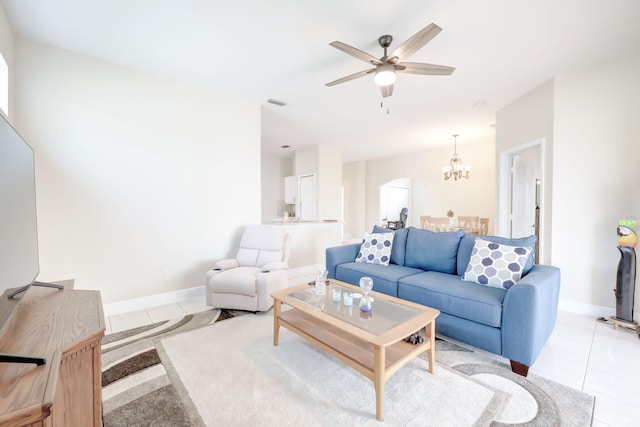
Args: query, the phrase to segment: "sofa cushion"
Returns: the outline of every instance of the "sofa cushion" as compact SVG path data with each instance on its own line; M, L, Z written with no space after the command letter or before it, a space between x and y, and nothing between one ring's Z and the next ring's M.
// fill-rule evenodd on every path
M396 297L398 296L398 281L402 278L413 274L422 273L422 270L404 267L393 264L387 266L383 266L378 264L370 264L350 262L341 264L336 267L335 279L357 285L361 277L367 276L372 278L374 282L373 290L379 292Z
M378 264L385 266L389 264L394 235L391 233L372 233L364 232L364 237L358 254L355 259L355 262L363 263Z
M505 245L476 238L468 266L462 277L462 280L474 282L481 285L508 289L520 280L522 272L532 248Z
M460 276L431 271L400 278L398 286L398 297L435 308L445 313L497 328L501 327L502 315L502 306L507 290L499 288L480 286L474 283L462 281Z
M465 232L461 230L453 232L433 232L410 227L408 233L405 260L405 266L430 271L436 271L444 273L455 273L456 269L456 258L458 253L460 240Z
M537 236L533 235L525 238L517 238L513 239L495 236L482 236L482 240L513 246L533 248L529 254L525 265L522 274L523 277L530 271L534 264L534 250ZM466 270L469 263L475 240L479 236L465 234L462 238L459 245L457 259L457 271L458 275L462 276Z
M374 225L373 229L373 233L383 233L392 232L394 235L393 246L392 246L390 263L399 265L404 267L405 263L405 255L407 238L409 230L406 228L394 230L389 229Z

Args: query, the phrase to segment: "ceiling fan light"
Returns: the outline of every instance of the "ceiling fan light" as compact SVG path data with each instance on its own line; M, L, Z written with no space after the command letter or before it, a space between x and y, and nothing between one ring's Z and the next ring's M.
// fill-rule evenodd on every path
M379 86L387 86L395 83L396 77L395 68L391 65L383 65L385 66L380 66L377 70L374 78L374 82Z

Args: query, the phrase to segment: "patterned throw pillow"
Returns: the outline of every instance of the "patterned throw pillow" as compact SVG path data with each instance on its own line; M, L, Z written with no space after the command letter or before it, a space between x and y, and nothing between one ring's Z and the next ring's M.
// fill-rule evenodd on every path
M475 239L475 243L471 255L470 261L461 280L469 281L488 286L508 289L520 280L525 265L532 248L511 246L491 242L480 239Z
M389 265L394 234L392 232L388 233L371 233L365 232L363 242L359 252L356 257L355 262L375 264L380 264L385 266Z

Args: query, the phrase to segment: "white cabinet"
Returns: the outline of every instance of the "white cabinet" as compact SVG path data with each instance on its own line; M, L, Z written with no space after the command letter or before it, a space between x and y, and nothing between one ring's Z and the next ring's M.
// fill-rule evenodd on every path
M297 188L297 176L285 176L284 179L284 200L285 204L296 204Z

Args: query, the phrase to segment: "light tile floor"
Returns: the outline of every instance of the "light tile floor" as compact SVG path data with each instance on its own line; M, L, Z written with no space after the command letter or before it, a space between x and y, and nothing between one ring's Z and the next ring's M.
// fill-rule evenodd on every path
M640 340L634 331L620 327L614 330L611 325L599 322L594 318L567 312L559 312L556 326L553 333L530 372L596 396L596 401L593 425L597 427L606 426L640 426L640 368ZM113 316L107 318L107 333L116 332L209 309L200 297L191 300ZM290 286L314 280L313 274L305 274L289 278ZM506 363L506 359L484 352Z

